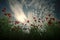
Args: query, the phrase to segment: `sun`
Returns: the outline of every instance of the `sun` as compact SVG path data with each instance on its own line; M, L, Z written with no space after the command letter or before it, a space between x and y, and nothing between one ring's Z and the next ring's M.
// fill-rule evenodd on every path
M22 23L24 23L26 21L27 17L23 14L17 14L19 13L15 14L15 16L16 20L17 20Z

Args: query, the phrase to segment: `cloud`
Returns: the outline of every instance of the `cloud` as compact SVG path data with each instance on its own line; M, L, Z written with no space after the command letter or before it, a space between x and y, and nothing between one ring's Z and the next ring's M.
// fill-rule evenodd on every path
M14 14L15 19L23 23L25 20L26 19L27 19L26 15L24 14L23 7L17 0L9 0L10 7L12 11Z

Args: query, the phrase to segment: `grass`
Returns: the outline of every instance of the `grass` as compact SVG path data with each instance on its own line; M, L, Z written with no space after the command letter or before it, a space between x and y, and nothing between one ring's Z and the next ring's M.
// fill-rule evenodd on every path
M0 39L4 39L13 40L55 40L53 39L58 40L60 36L60 23L56 22L51 25L48 25L47 23L46 30L47 31L41 32L43 31L38 31L38 29L36 28L31 28L30 33L29 34L25 33L20 29L19 33L18 31L10 31L10 27L14 25L10 25L8 22L8 19L4 17L2 18L0 18Z

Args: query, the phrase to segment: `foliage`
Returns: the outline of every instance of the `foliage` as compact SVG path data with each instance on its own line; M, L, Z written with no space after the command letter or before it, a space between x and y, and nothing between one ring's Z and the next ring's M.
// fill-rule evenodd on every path
M21 40L19 39L24 40L50 40L54 39L52 40L56 39L57 40L59 38L60 34L60 23L58 21L54 22L52 25L48 25L48 23L45 28L46 28L46 31L43 32L39 30L36 28L31 28L29 35L28 33L24 33L21 28L20 31L10 31L11 27L12 26L14 25L10 25L8 22L8 21L7 17L1 17L0 20L0 38L2 39L3 38L7 38L9 40L15 40L13 39L17 40Z

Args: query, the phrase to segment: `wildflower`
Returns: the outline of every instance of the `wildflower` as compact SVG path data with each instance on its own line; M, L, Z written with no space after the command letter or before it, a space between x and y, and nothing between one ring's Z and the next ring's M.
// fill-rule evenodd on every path
M25 25L26 25L26 24L25 23Z
M2 10L2 12L7 12L4 10Z
M39 24L38 26L40 26Z
M42 20L40 18L37 20Z
M42 27L42 25L39 26Z
M20 26L17 26L18 29L20 29Z
M48 25L51 25L52 23L50 19L48 22Z
M4 8L3 7L2 12L6 12L6 8Z
M34 16L33 19L36 19Z
M47 15L50 17L51 15L52 14Z
M60 20L58 22L60 25Z
M48 17L46 17L46 20L48 20Z
M12 28L12 31L15 31L15 28Z
M29 20L27 20L27 23L29 23Z
M35 20L34 20L35 22L37 21Z
M29 28L26 29L31 30Z
M30 25L33 26L33 24Z
M23 28L23 30L27 30L27 28Z
M39 20L38 22L40 22Z
M15 31L16 31L16 26L15 26L10 30Z
M55 18L49 18L54 21L55 21Z
M6 12L4 15L7 16Z
M6 8L2 8L5 10L6 10Z
M19 21L15 21L15 25L21 23Z
M6 15L10 18L11 16L10 12L9 14Z

